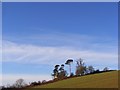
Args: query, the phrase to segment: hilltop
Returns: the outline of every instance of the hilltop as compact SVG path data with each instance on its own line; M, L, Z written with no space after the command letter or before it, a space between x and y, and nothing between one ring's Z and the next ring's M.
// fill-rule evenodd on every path
M42 85L34 86L35 87L30 87L27 89L31 88L35 89L36 88L118 88L118 71L110 71L112 72L107 72L95 74L88 75L76 77L70 78L63 80L62 80L55 82Z

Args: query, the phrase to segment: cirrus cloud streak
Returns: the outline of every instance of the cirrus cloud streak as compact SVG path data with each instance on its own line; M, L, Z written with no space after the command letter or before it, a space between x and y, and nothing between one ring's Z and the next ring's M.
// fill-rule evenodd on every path
M18 44L13 42L7 41L3 41L3 62L11 62L28 63L32 63L49 64L54 64L64 62L66 59L71 58L76 59L81 57L82 58L86 59L88 61L86 62L97 63L106 63L106 62L110 64L117 64L117 59L118 57L117 52L103 52L87 50L79 50L75 48L69 47L63 47L61 46L57 47L43 46L39 46L27 44Z

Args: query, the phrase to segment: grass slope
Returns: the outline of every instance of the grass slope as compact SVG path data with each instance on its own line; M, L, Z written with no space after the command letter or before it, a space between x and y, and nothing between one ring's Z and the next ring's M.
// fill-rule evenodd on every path
M71 78L59 81L52 83L47 84L39 86L31 87L34 88L118 88L118 71L110 71L112 72L108 72L96 74L88 75L80 77Z

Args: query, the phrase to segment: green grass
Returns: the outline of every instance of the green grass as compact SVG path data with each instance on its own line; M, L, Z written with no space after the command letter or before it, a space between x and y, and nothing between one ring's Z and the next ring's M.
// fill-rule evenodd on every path
M39 86L35 86L31 88L118 88L118 71L112 71L110 72L101 73L97 74L93 74L80 77L76 77L63 80L52 83L47 84Z

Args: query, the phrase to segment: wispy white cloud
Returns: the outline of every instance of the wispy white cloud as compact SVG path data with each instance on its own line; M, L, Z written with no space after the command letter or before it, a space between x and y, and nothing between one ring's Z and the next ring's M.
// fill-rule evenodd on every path
M69 47L57 47L37 46L33 45L19 44L8 41L3 41L3 62L11 62L28 63L35 63L46 64L50 64L63 63L66 59L71 58L76 59L81 57L82 58L87 59L85 60L89 63L107 63L112 65L113 64L117 64L118 57L117 52L104 52L103 50L103 52L87 50L79 50L75 48Z
M52 47L73 47L77 49L85 50L88 49L93 51L94 50L98 51L99 49L99 53L101 51L107 52L111 52L111 51L115 52L117 51L117 47L118 43L117 37L111 38L113 37L108 36L104 36L100 37L96 36L92 36L83 34L69 33L65 34L67 33L59 32L50 32L50 31L47 33L42 31L41 33L29 35L21 36L17 35L16 38L12 37L7 37L9 36L4 37L5 40L16 41L14 42L22 43L30 45L32 44L34 45L38 45L45 47L47 46ZM39 29L34 29L37 30ZM45 29L44 31L46 31Z

